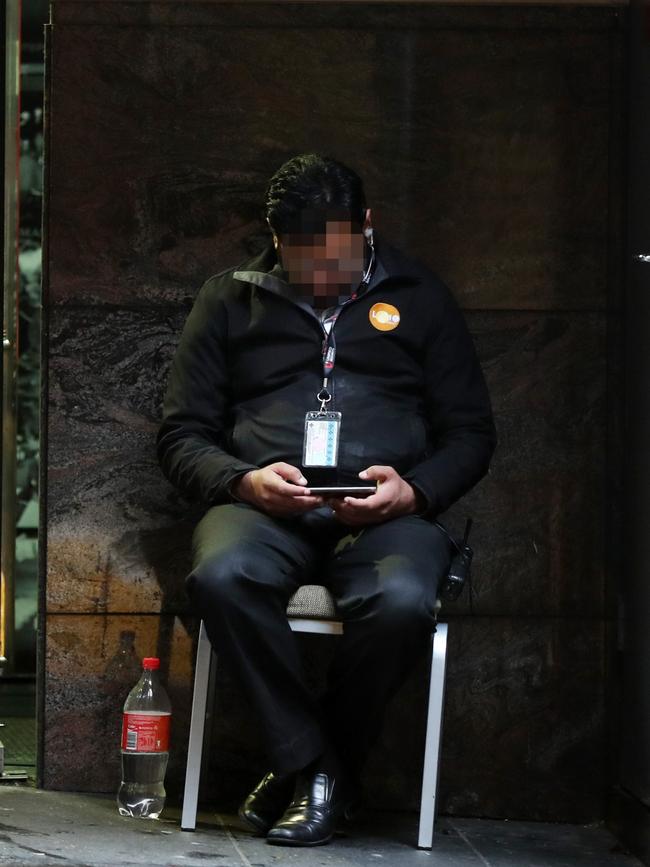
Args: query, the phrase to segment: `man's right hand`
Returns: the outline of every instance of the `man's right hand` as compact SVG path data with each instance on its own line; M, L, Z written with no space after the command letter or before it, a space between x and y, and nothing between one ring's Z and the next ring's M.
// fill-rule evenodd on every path
M271 515L284 516L303 513L324 505L323 497L310 495L306 480L299 469L287 463L277 462L266 467L248 472L235 482L232 487L232 492L235 497L254 506Z

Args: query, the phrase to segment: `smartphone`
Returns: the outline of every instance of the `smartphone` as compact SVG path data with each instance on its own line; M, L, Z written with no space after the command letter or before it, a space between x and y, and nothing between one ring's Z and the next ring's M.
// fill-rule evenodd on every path
M377 486L376 485L345 486L308 486L311 494L333 497L341 497L350 496L364 498L377 492Z

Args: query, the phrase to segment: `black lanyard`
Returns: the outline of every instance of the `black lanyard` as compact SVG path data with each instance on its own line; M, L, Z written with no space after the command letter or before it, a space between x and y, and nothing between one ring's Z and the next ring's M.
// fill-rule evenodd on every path
M321 402L320 412L325 411L325 405L331 401L332 396L328 388L328 381L331 377L334 369L336 358L336 342L334 332L334 327L343 308L357 298L356 293L337 307L332 315L327 319L330 323L329 331L326 329L323 321L320 322L325 334L322 344L323 381L321 389L317 395L317 399Z
M327 386L334 369L336 358L336 342L334 334L335 325L341 312L344 307L358 298L360 288L365 285L367 291L375 260L373 248L368 270L359 286L346 301L336 307L332 316L328 318L330 322L329 332L325 327L324 321L320 321L325 334L322 345L323 384L316 398L321 402L320 412L324 412L326 404L331 401L332 396Z

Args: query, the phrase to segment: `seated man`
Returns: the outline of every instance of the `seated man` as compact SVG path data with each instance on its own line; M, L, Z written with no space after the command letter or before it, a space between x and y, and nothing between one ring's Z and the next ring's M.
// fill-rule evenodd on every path
M276 845L315 845L331 840L337 821L357 798L360 773L370 747L378 736L386 704L430 642L439 580L447 573L451 557L450 541L432 521L485 475L497 440L487 390L465 322L449 290L434 274L374 235L361 181L353 171L334 160L309 153L287 161L270 180L264 205L273 240L260 256L210 278L201 289L186 322L171 369L157 444L162 471L187 497L200 499L208 508L194 530L188 591L215 650L229 663L248 696L265 737L270 771L241 806L240 815ZM304 685L297 644L286 617L287 602L301 584L322 583L331 590L344 625L323 697L316 698ZM344 495L345 488L377 485L369 496ZM340 489L324 494L311 490L316 485Z

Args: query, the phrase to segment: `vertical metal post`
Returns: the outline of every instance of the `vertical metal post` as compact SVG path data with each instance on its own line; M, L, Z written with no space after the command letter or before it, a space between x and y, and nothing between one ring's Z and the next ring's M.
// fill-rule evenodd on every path
M206 709L211 679L216 668L211 645L203 622L201 620L197 649L187 762L181 821L181 830L195 830L199 790L205 735Z
M5 661L10 668L13 664L14 620L14 595L16 500L16 378L18 347L17 327L19 288L18 264L19 156L20 17L21 9L20 2L10 2L5 5L4 38L4 87L5 121L4 136L3 287L2 417L2 450L0 544L0 668Z
M440 750L442 738L442 728L446 665L447 639L447 624L438 622L432 637L432 650L424 761L420 812L418 834L418 848L432 849L438 783Z

